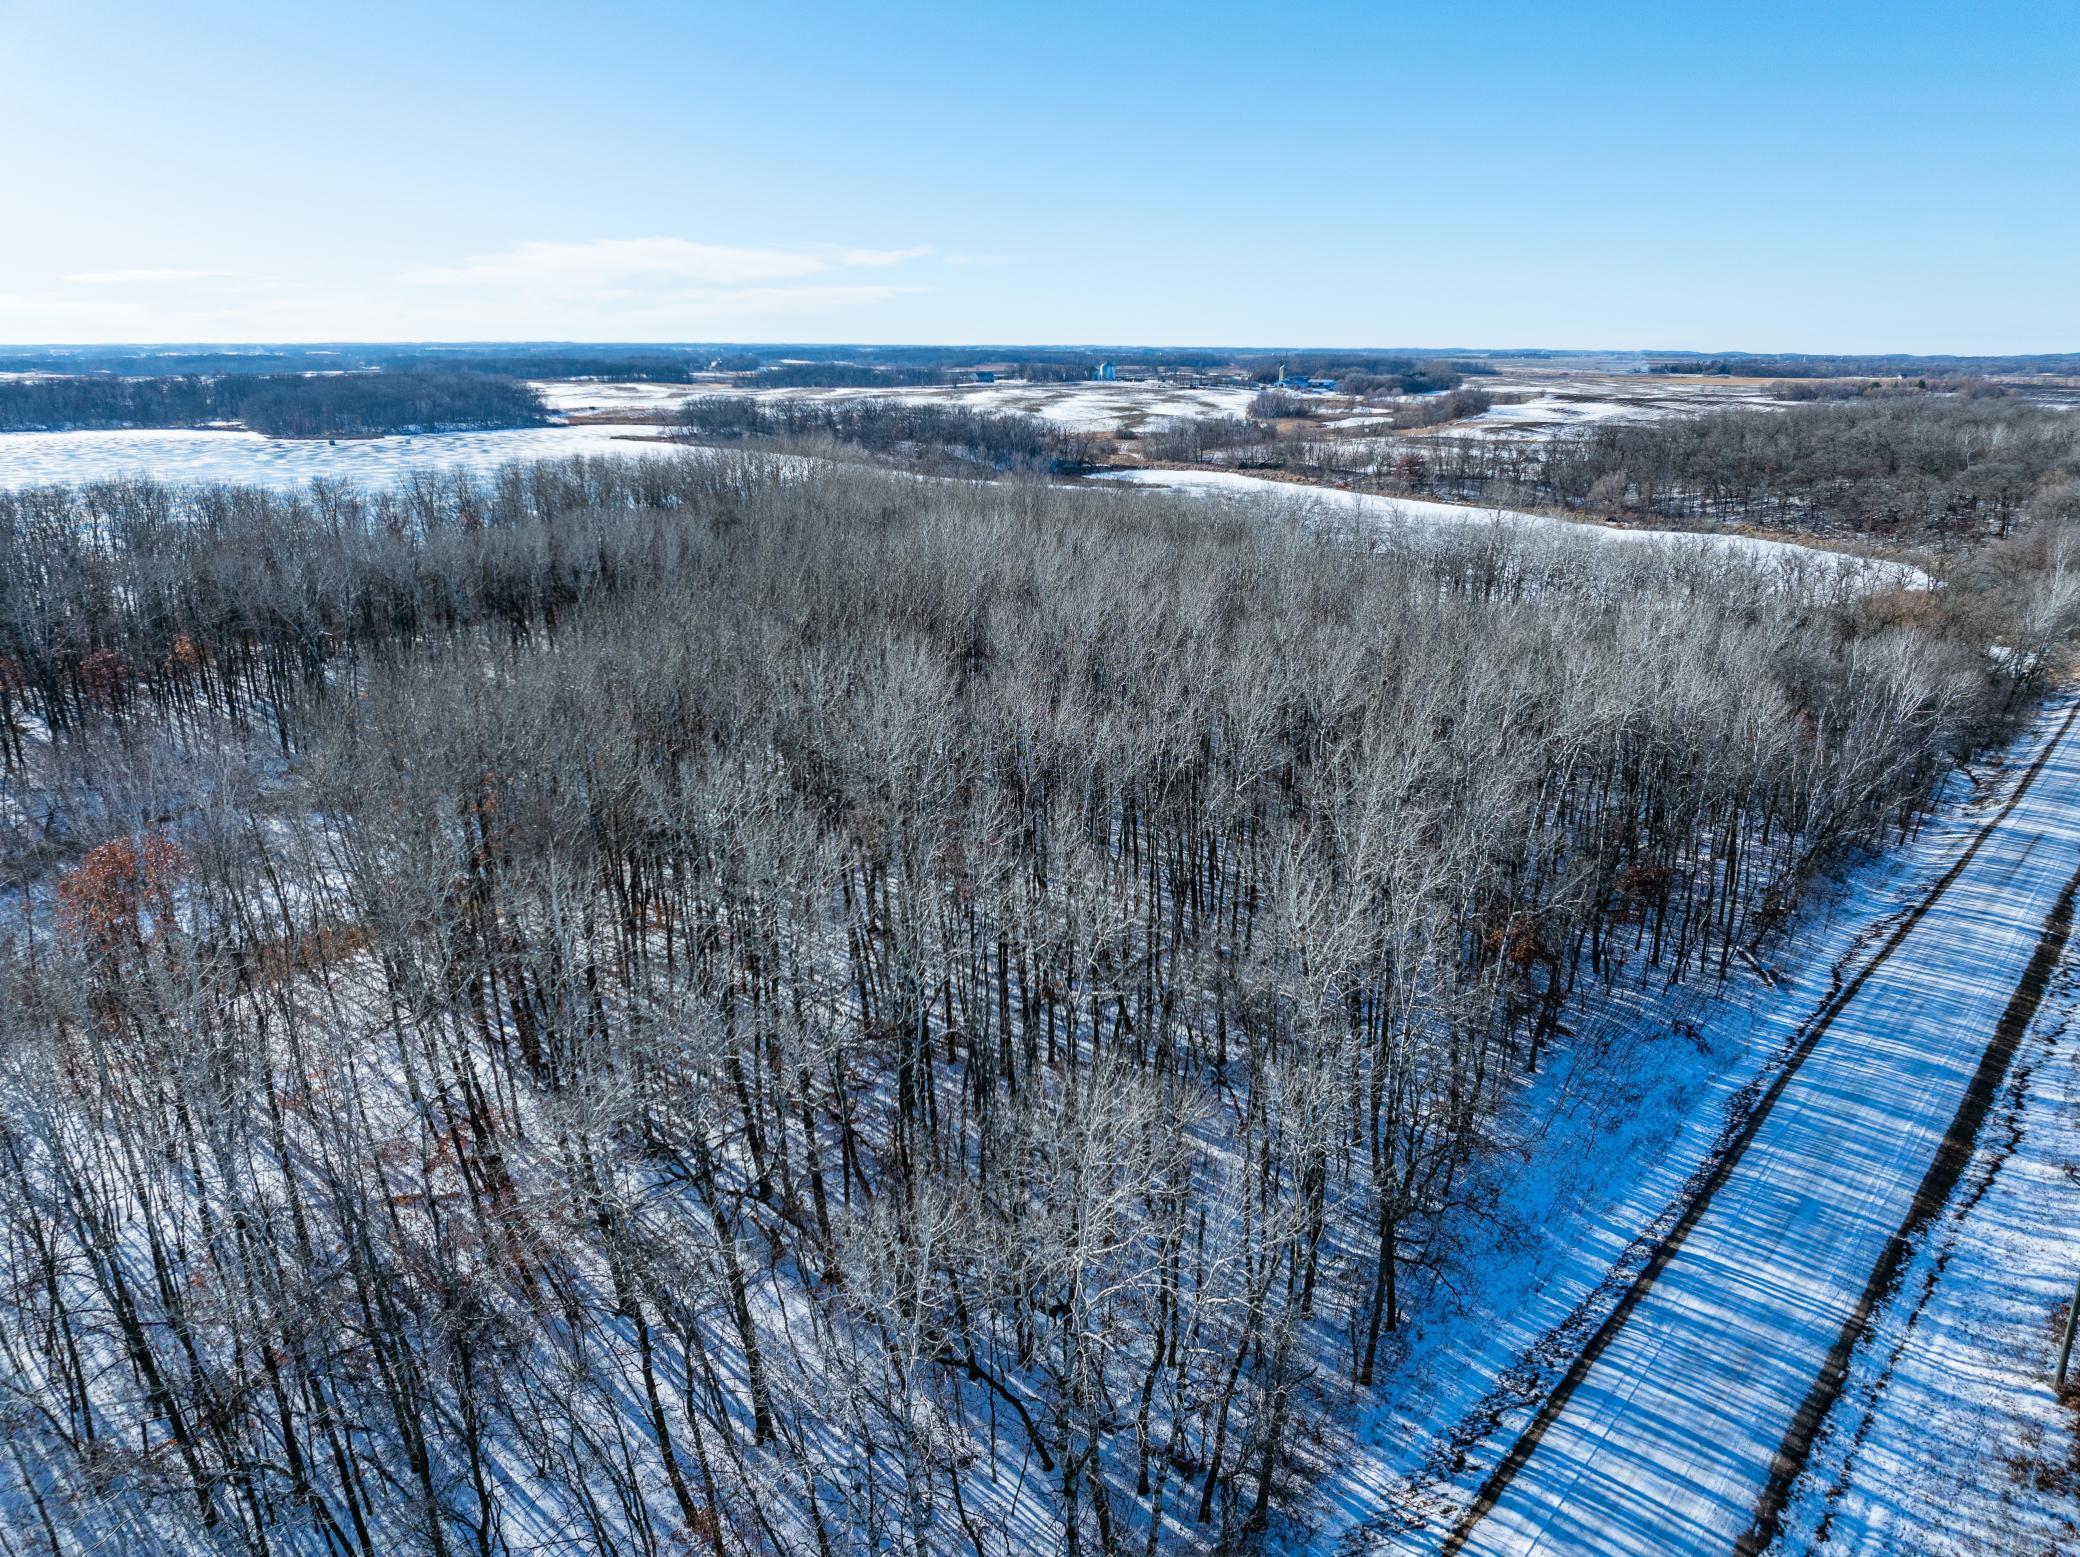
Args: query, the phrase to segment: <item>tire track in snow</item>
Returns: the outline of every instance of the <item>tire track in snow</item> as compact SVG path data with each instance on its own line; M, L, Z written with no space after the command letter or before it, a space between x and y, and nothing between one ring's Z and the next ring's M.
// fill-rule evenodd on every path
M1961 1220L1984 1198L2025 1139L2024 1114L2035 1065L2027 1064L2012 1070L2005 1087L2008 1097L2003 1122L2006 1138L1992 1149L1992 1159L1965 1192L1944 1209L1951 1228L1935 1254L1898 1336L1877 1375L1864 1393L1863 1408L1834 1478L1825 1491L1822 1514L1812 1534L1809 1551L1826 1550L1840 1506L1857 1480L1860 1459L1906 1348L1930 1304L1958 1246ZM2070 1022L2062 1017L2046 1036L2036 1064L2050 1063ZM2069 965L2061 995L2069 1008L2075 995Z
M1785 1062L1721 1153L1707 1167L1677 1220L1541 1406L1536 1416L1483 1484L1440 1548L1440 1557L1456 1557L1537 1448L1585 1378L1679 1250L1748 1149L1803 1064L1855 997L1951 888L1987 842L2010 817L2080 718L2080 702L2076 702L2018 781L2006 802L1974 835L1967 847L1896 927L1853 979L1823 1005ZM1773 1459L1771 1485L1740 1550L1760 1551L1747 1543L1766 1523L1773 1534L1797 1469L1776 1488L1788 1452L1800 1462L1846 1371L1846 1349L1838 1371L1833 1353ZM2045 951L2043 936L2024 976L2025 988L2035 972L2037 988L2028 1008L2032 1014L2070 928L2072 905L2080 874L2062 895L2050 918L2061 923L2056 947L2037 973ZM1876 1299L1869 1288L1846 1332L1850 1350ZM1882 1270L1890 1261L1892 1280L1898 1276L1897 1234L1879 1263ZM1927 1192L1951 1142L1948 1134L1921 1187ZM1950 1132L1954 1135L1981 1081L1977 1074ZM1834 1378L1816 1417L1800 1428L1833 1371ZM1995 1075L1972 1123L1974 1134L2000 1078ZM1980 1068L1983 1075L2009 1017L2005 1014ZM1927 1218L1921 1215L1922 1193L1918 1193L1908 1221L1918 1228ZM1962 1169L1961 1161L1949 1170L1945 1195ZM2006 1044L2009 1056L2021 1035L2019 1029ZM2025 991L2019 989L2008 1010L2011 1015Z
M1752 1523L1736 1545L1738 1557L1756 1557L1775 1541L1794 1484L1809 1458L1816 1434L1846 1382L1851 1355L1869 1331L1873 1314L1894 1295L1915 1241L1946 1205L1974 1151L1979 1132L2016 1052L2044 997L2051 976L2070 937L2075 897L2080 893L2080 870L2075 870L2046 921L2022 979L2003 1014L1902 1223L1887 1244L1850 1318L1846 1320L1814 1383L1772 1459L1771 1474Z

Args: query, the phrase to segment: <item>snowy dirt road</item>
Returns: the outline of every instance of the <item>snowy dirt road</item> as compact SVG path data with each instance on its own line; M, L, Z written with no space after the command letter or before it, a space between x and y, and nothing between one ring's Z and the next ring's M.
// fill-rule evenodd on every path
M1789 1491L1836 1396L1856 1345L1970 1157L1974 1138L2068 938L2080 870L2080 703L2064 702L2037 725L2035 754L1944 875L1892 923L1837 993L1801 1018L1785 1059L1659 1246L1571 1368L1451 1523L1363 1541L1374 1549L1421 1553L1596 1554L1761 1553L1773 1547Z

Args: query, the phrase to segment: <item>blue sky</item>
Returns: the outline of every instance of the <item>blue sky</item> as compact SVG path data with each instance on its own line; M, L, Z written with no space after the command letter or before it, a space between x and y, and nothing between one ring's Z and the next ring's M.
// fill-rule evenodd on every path
M2080 3L1708 4L957 4L455 0L259 3L0 0L0 341L638 339L1618 347L1947 352L2080 350Z

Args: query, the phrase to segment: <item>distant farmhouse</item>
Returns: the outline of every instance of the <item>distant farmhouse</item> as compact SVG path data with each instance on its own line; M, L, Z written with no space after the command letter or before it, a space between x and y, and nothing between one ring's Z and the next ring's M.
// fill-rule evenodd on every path
M1275 388L1286 390L1335 392L1338 380L1332 378L1314 378L1302 376L1288 377L1282 364Z

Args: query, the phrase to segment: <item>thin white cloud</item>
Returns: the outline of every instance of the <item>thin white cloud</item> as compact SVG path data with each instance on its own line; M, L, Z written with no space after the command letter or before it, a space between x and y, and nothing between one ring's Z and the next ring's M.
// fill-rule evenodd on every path
M653 238L526 244L450 266L416 270L390 283L362 286L182 267L112 268L68 274L43 287L0 292L0 341L186 340L594 338L598 339L689 338L724 329L781 336L809 327L842 334L907 298L927 293L942 255L927 246L883 249L844 245L745 247Z
M841 334L896 302L931 289L889 280L853 281L840 274L828 280L737 287L670 284L654 288L607 288L579 297L528 295L491 287L474 293L420 288L398 295L320 288L275 290L241 287L234 293L200 291L182 285L53 289L41 292L0 292L0 342L373 340L560 338L614 340L698 338L704 331L737 330L779 338L811 326Z
M659 237L636 239L602 239L585 242L531 242L458 265L407 272L405 281L428 286L504 287L531 293L556 293L620 287L653 288L668 284L707 286L759 286L822 275L848 268L886 268L924 257L929 249L795 248L731 246Z
M210 280L238 279L240 273L220 270L179 268L131 268L69 274L62 278L67 284L89 286L112 286L170 284Z
M848 266L871 267L885 267L898 265L927 258L934 252L930 246L916 246L910 248L886 250L859 248L850 248L840 251L840 262Z
M828 284L822 285L721 289L666 295L648 306L657 314L714 317L767 313L779 314L881 304L899 297L922 294L930 290L922 286L890 284Z

